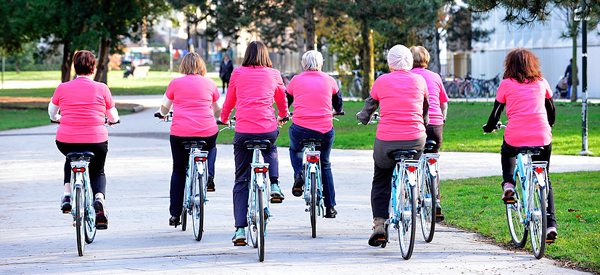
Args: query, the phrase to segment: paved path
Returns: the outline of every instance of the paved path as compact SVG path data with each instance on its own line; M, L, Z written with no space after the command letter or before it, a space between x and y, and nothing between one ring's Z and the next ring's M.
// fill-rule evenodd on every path
M580 274L575 270L559 268L554 261L548 259L536 260L530 253L509 251L483 241L476 234L438 225L433 243L424 243L419 232L412 258L408 261L402 260L396 236L392 235L391 242L386 249L369 247L367 241L372 225L369 194L372 171L371 150L333 150L332 158L339 212L337 219L318 219L318 238L310 238L310 223L302 201L290 195L292 175L287 148L279 148L282 187L287 197L282 205L272 205L273 217L268 228L265 263L258 262L256 250L249 247L234 247L230 240L233 233L232 197L233 167L232 145L218 145L216 193L209 193L204 238L196 243L190 230L183 232L168 226L168 199L171 158L168 139L169 124L157 124L152 117L154 106L142 112L123 117L122 124L110 130L110 149L106 164L107 186L107 207L110 213L110 230L99 231L93 244L87 246L84 257L77 256L71 217L60 213L58 203L63 191L61 187L63 160L54 143L55 126L48 126L0 132L0 186L3 192L0 202L0 274L63 274L67 273L110 274L148 273L153 274L239 274L259 273L270 274L378 274L390 272L412 274ZM500 173L498 154L444 152L441 158L441 172L444 178L462 178ZM553 171L600 170L600 158L569 156L553 156ZM161 97L118 97L117 100L156 105Z

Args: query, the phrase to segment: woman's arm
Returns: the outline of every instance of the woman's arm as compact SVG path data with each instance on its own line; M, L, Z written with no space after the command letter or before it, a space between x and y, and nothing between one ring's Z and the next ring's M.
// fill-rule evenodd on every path
M428 112L430 104L429 103L429 96L427 96L424 98L423 105L423 112L422 114L425 127L426 126L428 126L429 122L429 116Z
M445 122L447 117L448 104L446 101L445 103L441 103L440 105L443 116L443 120L445 124Z
M379 108L379 101L374 99L370 96L365 100L365 105L364 105L362 110L358 113L357 114L357 118L363 125L367 125L371 119L376 110Z
M56 105L51 102L53 101L51 101L48 106L48 113L50 117L50 120L55 121L60 121L60 119L61 115L59 114L58 113L60 109L59 106Z
M160 107L158 111L161 115L162 116L166 116L169 112L172 106L173 102L173 100L169 99L165 94L162 99Z
M115 123L119 121L120 119L117 108L116 107L112 107L114 108L109 109L106 114L107 117L109 122L111 123Z
M336 93L332 95L332 105L336 113L340 113L343 109L343 102L340 91Z
M485 133L491 133L495 129L497 124L504 109L505 105L505 103L500 103L499 101L495 100L494 106L489 118L487 124L483 126L483 129Z
M554 102L552 98L547 98L549 99L545 99L545 106L547 114L548 121L550 126L553 127L555 120L556 114Z

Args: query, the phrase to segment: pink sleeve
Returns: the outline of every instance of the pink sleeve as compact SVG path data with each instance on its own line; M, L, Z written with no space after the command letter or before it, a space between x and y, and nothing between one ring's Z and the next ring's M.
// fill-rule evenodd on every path
M329 79L329 83L332 89L332 94L336 94L337 93L339 88L338 88L336 80L333 77L329 76L328 75Z
M379 98L377 93L379 85L379 82L376 80L374 83L370 93L371 97L376 100L379 100Z
M291 95L293 95L293 91L295 84L296 81L294 80L297 80L296 76L294 76L289 83L287 87L287 93Z
M105 96L106 109L109 110L115 107L115 103L112 97L112 95L108 87L106 86L104 86L105 94L104 98Z
M278 116L280 117L284 117L288 115L287 103L287 99L285 93L286 89L280 74L278 70L273 70L276 78L276 87L274 95L274 99L278 110Z
M218 91L218 86L217 88L215 83L215 90L214 88L212 98L213 102L214 102L218 101L220 97L220 95Z
M236 79L237 74L235 70L234 71L230 79L230 82L228 86L228 89L225 100L222 107L221 116L220 118L222 122L226 122L228 121L232 111L235 106L237 101L236 90Z
M548 99L552 98L553 94L553 92L550 85L549 84L545 78L543 81L543 82L546 89L545 98Z
M55 90L54 95L53 95L51 100L53 104L58 106L59 105L60 91L60 84Z
M441 79L442 78L438 76L438 80L437 84L439 87L440 92L439 95L439 99L440 103L445 103L449 101L447 94L445 90L445 88Z
M172 80L169 84L166 91L165 95L168 99L173 100L174 100L174 87L172 87L176 84L174 84L174 80Z
M506 103L505 93L505 89L507 89L507 83L504 81L502 81L499 85L497 92L496 99L499 103Z

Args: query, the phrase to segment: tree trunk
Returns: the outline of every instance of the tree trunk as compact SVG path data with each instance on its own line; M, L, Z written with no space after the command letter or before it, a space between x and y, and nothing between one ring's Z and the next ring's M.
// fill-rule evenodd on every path
M295 29L297 41L297 51L299 54L300 63L301 61L302 56L305 51L304 32L304 26L303 28L304 23L304 19L301 17L297 17L296 20L296 29Z
M430 55L430 60L428 64L428 69L434 72L440 73L441 68L439 56L439 47L438 36L434 20L431 25L430 23L427 28L421 32L421 41L423 41L423 47L427 49Z
M362 24L361 35L363 39L363 51L364 56L362 57L363 77L362 98L365 99L370 95L370 91L372 86L374 82L374 55L373 34L373 30L369 28L367 20L363 20Z
M578 75L577 62L577 35L572 38L573 45L572 49L573 53L572 64L572 82L571 93L570 98L571 102L575 102L577 99L577 94L578 78L577 73Z
M71 80L71 68L73 60L74 52L69 48L70 43L71 42L67 41L63 44L63 58L61 68L61 82L67 82Z
M15 69L17 74L20 74L21 70L20 70L18 61L15 61Z
M98 57L97 67L96 74L94 78L94 81L101 82L107 84L107 73L108 69L107 65L108 61L108 54L110 47L111 41L107 38L103 38L100 42L100 53Z
M315 30L314 11L314 7L312 1L308 1L305 11L304 32L305 30L306 38L306 51L315 50Z

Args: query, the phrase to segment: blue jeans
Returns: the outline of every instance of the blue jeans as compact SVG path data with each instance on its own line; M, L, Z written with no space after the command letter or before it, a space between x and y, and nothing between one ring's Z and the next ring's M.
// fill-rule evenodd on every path
M317 147L316 150L320 151L320 156L322 176L324 202L326 207L336 206L334 183L331 168L331 164L329 160L331 149L335 136L333 127L329 132L322 133L299 126L295 124L292 124L289 129L290 147L289 149L291 162L294 172L294 176L302 173L303 168L302 166L303 146L299 141L305 138L319 138L324 139L324 143Z

